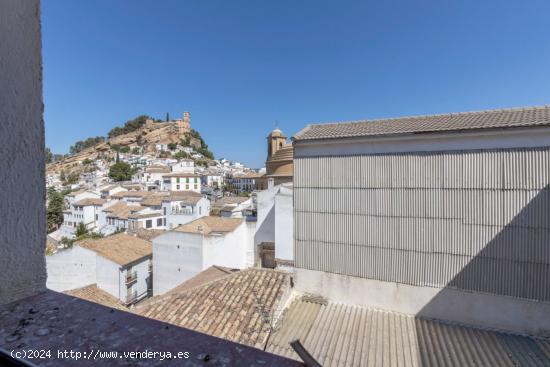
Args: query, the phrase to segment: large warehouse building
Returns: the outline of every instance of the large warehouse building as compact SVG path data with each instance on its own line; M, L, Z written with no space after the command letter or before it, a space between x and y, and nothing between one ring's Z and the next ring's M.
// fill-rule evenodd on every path
M538 335L550 335L550 106L352 122L309 125L294 136L294 242L296 286L299 291L324 295L334 301L385 309L427 317Z

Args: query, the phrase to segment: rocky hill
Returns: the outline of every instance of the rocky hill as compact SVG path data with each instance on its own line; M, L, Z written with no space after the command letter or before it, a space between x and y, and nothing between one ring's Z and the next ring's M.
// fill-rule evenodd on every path
M181 144L182 141L198 150L202 147L203 142L197 132L191 129L189 123L182 128L182 120L166 122L155 121L149 118L143 125L135 130L105 139L94 145L84 149L61 160L51 163L46 166L46 174L54 174L63 171L67 174L73 172L80 173L85 171L85 167L82 164L83 161L94 161L98 159L109 161L115 158L117 151L134 151L136 147L142 153L156 155L156 144Z

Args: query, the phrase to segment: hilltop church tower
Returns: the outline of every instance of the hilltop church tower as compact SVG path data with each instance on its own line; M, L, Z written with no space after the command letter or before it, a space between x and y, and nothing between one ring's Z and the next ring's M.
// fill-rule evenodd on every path
M183 119L179 119L175 121L179 137L180 136L182 136L189 132L191 128L190 125L190 113L186 110L183 115Z

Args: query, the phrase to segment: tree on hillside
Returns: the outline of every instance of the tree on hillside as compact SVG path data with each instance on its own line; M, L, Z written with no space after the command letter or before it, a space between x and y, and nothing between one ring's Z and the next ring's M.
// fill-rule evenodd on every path
M51 151L47 146L45 149L45 164L52 163L53 159L53 155Z
M75 235L78 238L80 238L88 234L88 230L83 222L81 222L77 225Z
M187 152L183 151L178 151L173 157L179 161L183 159L189 159L190 157L190 156Z
M70 152L70 155L74 155L80 152L85 149L89 148L98 144L104 141L106 139L105 138L101 136L97 136L95 137L90 137L83 141L77 141L74 145L69 148Z
M170 117L168 111L166 114L166 122L169 122L170 121Z
M168 149L172 151L176 150L177 146L177 144L175 143L169 143L167 146Z
M118 161L118 162L112 165L109 170L109 177L115 181L127 181L131 180L132 176L135 174L136 170L127 163Z
M120 135L132 132L142 127L145 123L147 119L151 119L151 117L147 115L141 115L126 122L123 127L118 127L118 126L114 128L109 131L108 136L110 138Z
M64 203L63 195L55 190L56 189L52 187L48 189L47 223L48 232L51 232L59 228L63 221L63 217Z

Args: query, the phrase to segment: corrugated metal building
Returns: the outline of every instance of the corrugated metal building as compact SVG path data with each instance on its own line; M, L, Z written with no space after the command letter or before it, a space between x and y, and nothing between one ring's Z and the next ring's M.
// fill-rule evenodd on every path
M323 293L331 299L348 292L351 302L462 322L537 334L550 334L550 320L538 320L550 310L550 106L319 125L310 125L294 136L294 177L295 265L297 269L297 284L305 291ZM408 296L418 294L418 299L409 302ZM511 312L517 320L510 321Z

